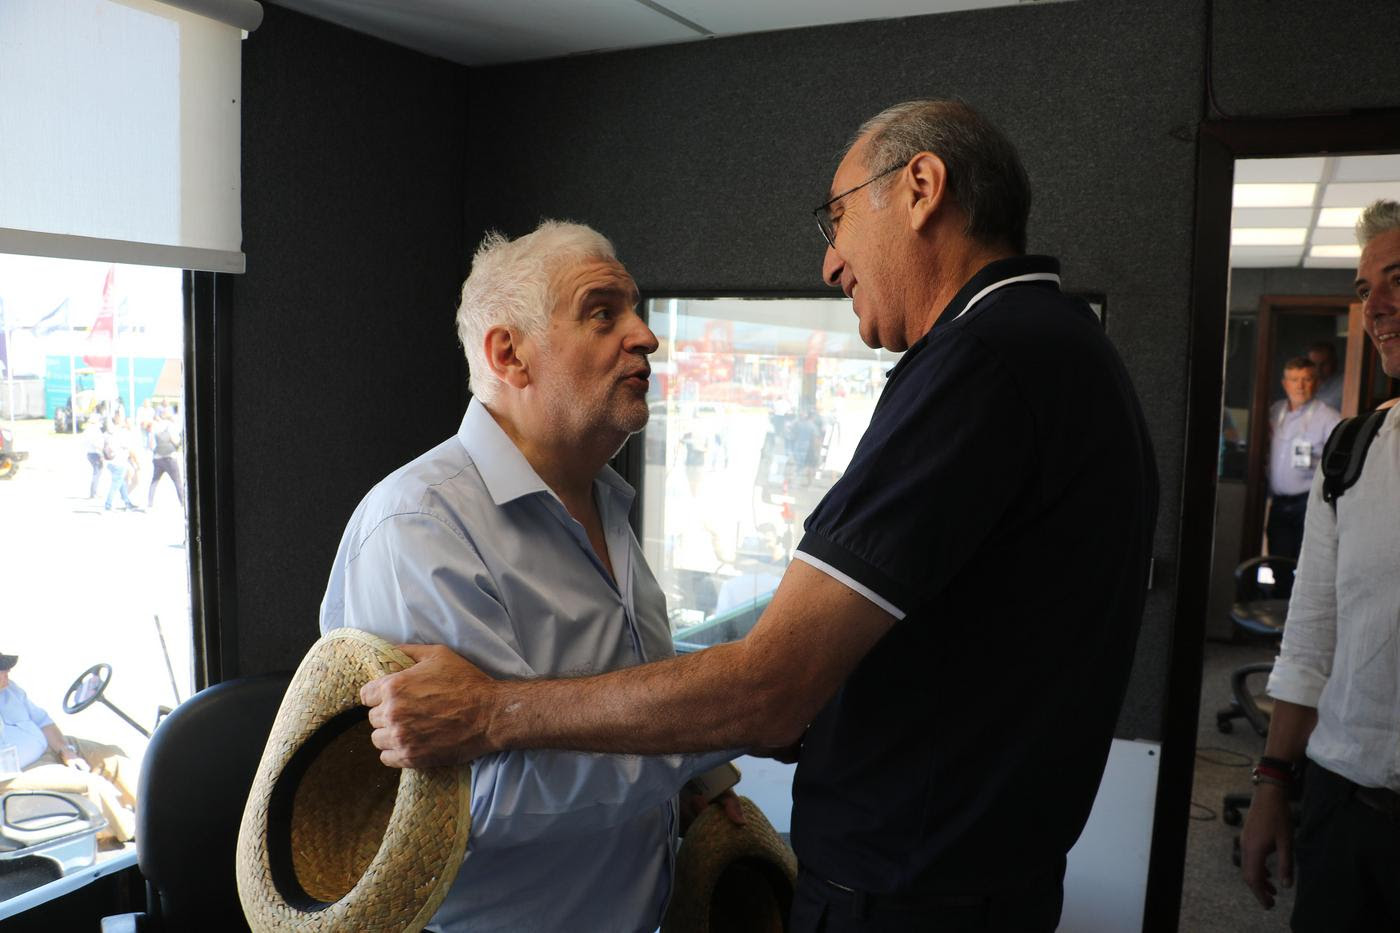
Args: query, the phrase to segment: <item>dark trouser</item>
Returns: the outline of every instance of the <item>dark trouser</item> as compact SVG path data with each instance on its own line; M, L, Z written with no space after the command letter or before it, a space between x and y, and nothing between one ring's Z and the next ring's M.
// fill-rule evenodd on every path
M1029 874L1012 885L989 893L959 893L954 889L937 893L912 892L892 895L868 894L847 890L804 871L800 872L791 915L791 933L908 933L914 931L944 933L1054 933L1062 910L1065 862L1062 858L1052 869Z
M92 467L92 474L90 490L88 498L92 499L96 497L99 481L103 468L103 460L100 454L93 452L88 452L87 457Z
M1362 788L1343 777L1309 761L1303 800L1302 815L1295 843L1297 886L1291 928L1297 933L1393 933L1400 930L1400 795Z
M172 481L183 510L185 506L185 495L182 483L178 460L174 456L169 457L156 457L152 459L153 468L152 477L148 493L148 508L152 507L157 484L163 474L168 474Z
M1308 494L1272 496L1266 533L1270 555L1297 558L1300 552L1304 533L1304 523Z

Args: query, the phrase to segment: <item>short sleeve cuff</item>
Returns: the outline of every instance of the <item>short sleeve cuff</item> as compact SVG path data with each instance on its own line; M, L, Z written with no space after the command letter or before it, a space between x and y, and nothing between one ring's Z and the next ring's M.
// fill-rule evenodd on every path
M1316 708L1320 699L1328 678L1314 671L1280 659L1276 661L1267 683L1266 693L1274 699L1298 705Z
M908 595L890 579L879 570L818 533L809 531L804 536L794 554L794 558L810 565L858 593L898 620L902 620L907 612L900 606L911 605Z

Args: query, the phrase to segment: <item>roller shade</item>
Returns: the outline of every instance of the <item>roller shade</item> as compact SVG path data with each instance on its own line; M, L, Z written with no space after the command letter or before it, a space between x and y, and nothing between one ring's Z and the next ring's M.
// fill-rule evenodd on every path
M260 21L261 6L251 0L0 0L0 252L242 273L240 189L241 37Z

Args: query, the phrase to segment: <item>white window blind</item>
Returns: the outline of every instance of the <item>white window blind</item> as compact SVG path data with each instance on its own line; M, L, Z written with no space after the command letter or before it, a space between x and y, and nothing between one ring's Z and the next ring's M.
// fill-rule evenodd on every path
M261 20L261 6L251 0L0 0L0 252L242 273L240 190L241 37Z

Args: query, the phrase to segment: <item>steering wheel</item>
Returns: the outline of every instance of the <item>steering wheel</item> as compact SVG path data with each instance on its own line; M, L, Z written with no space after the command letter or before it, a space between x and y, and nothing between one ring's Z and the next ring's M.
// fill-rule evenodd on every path
M100 700L111 678L112 669L110 664L103 662L92 666L75 680L66 693L63 702L64 713L74 714L82 711Z

